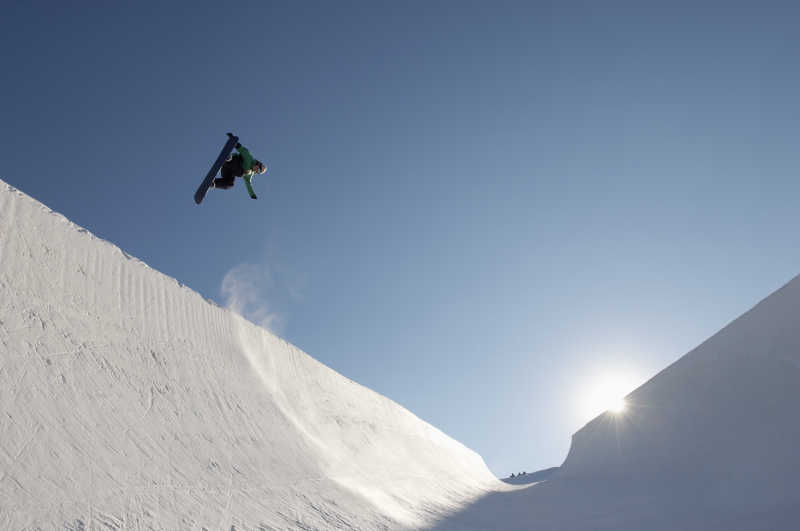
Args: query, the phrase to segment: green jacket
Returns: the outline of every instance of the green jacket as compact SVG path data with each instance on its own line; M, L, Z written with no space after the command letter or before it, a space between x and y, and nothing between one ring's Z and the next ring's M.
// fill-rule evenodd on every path
M242 166L244 170L244 174L242 176L245 182L249 195L255 199L256 195L252 187L252 179L254 175L253 169L254 159L250 152L245 147L241 145L235 149L242 155Z

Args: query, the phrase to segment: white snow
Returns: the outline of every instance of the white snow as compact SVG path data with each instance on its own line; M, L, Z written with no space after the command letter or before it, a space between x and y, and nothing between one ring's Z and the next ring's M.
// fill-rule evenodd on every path
M800 528L800 490L794 484L800 470L800 281L794 280L629 395L625 415L602 414L575 434L566 462L544 482L521 486L506 485L492 477L481 457L386 398L343 377L272 334L215 305L0 181L0 529L385 529L430 528L445 530L535 529L550 530L734 530Z
M390 400L334 372L291 345L163 275L0 181L0 529L40 528L193 529L319 528L398 529L424 526L499 484L481 457Z

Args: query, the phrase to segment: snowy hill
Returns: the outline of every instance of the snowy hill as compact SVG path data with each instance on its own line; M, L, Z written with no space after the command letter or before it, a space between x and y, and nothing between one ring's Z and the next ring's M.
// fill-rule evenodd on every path
M618 419L607 416L597 418L574 435L571 450L561 470L562 477L612 479L629 485L651 483L640 495L669 487L671 500L685 510L692 507L719 521L720 528L731 528L736 521L769 518L770 530L780 520L791 529L800 528L800 520L793 520L786 515L800 516L800 490L796 484L800 468L800 278L796 278L628 396L631 412Z
M800 528L800 489L796 483L800 472L800 280L799 276L627 396L628 412L618 417L606 412L575 433L566 461L549 481L509 493L492 493L437 527L450 530L483 529L493 525L503 529L626 530L795 530Z
M0 181L0 529L40 528L167 529L345 528L378 529L425 526L500 485L478 455L390 400L342 376L272 334L215 305Z

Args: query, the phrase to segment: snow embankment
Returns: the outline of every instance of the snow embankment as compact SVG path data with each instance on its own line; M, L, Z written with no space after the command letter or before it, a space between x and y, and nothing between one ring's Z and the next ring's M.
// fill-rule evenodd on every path
M770 530L793 531L800 528L800 488L796 485L800 474L800 280L799 276L627 396L628 410L622 415L602 414L575 434L567 459L549 480L517 491L491 493L436 525L436 531L522 530L619 531L735 531Z
M423 526L459 508L498 484L478 455L386 398L334 372L291 345L163 275L0 181L0 528L106 527L111 528L348 528L375 529Z
M558 475L562 478L612 481L632 499L646 500L650 491L655 495L647 502L656 507L665 495L678 515L697 512L727 528L737 521L754 523L753 517L772 518L769 528L775 527L785 513L800 517L800 489L796 488L800 465L800 276L777 291L627 396L628 412L618 417L608 414L596 418L573 436L572 447Z

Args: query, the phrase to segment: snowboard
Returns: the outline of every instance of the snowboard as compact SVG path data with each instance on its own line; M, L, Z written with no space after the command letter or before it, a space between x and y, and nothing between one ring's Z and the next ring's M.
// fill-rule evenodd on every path
M194 195L194 199L197 204L200 204L203 200L214 179L239 140L237 136L228 133L229 139L224 146L218 157L214 163L203 181L198 188Z

